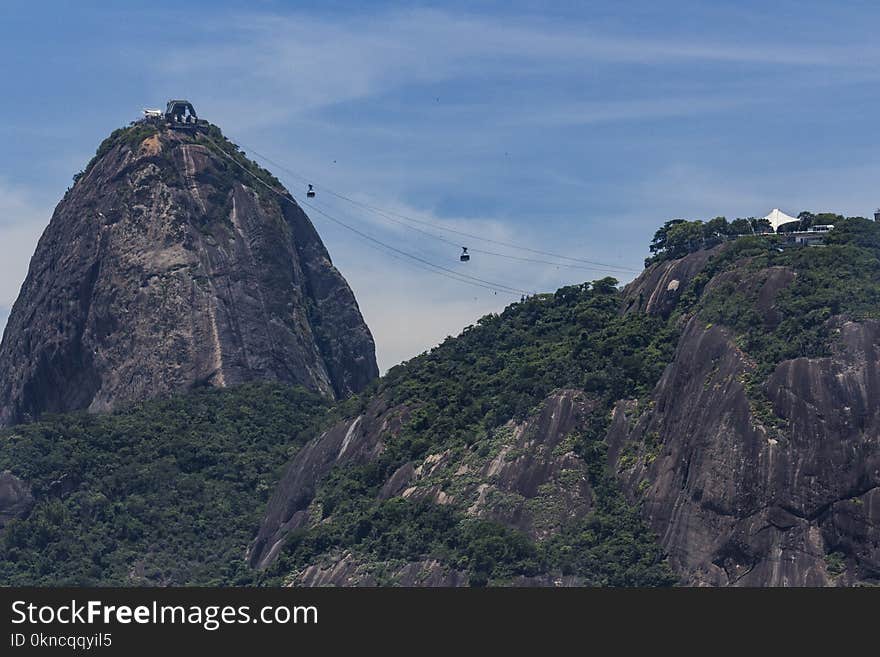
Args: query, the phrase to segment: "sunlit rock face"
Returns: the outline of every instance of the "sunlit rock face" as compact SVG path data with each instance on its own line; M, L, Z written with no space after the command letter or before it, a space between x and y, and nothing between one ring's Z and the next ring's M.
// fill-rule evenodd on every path
M57 207L31 261L29 272L9 318L0 350L0 426L26 421L45 413L85 409L104 412L123 403L164 395L202 385L221 386L260 380L296 383L336 399L361 390L378 375L373 340L348 284L334 266L311 221L274 178L245 159L215 131L210 134L134 127L114 133ZM217 147L233 152L244 169L222 154ZM255 171L267 184L261 183L244 168Z

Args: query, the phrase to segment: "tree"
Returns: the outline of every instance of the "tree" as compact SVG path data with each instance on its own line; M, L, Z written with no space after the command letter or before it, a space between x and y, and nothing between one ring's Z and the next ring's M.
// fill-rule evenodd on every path
M742 218L738 218L729 223L728 229L730 235L746 235L754 233L753 225L749 219Z
M755 233L770 233L774 232L772 225L769 220L763 217L759 218L755 218L750 218Z
M813 225L820 223L816 219L816 215L809 211L802 211L796 216L799 220L799 224L798 229L802 231L806 230Z
M667 234L666 243L666 254L670 257L675 258L682 257L693 251L698 250L704 243L703 221L694 221L692 222L680 222L670 227Z
M666 250L667 246L667 238L669 230L674 226L685 222L685 220L679 219L675 219L665 222L663 226L656 231L652 240L650 247L650 251L653 253L658 253Z
M861 217L851 217L835 224L835 229L826 235L825 244L852 244L862 247L880 250L880 223Z
M617 286L620 282L616 279L609 276L592 282L592 289L595 293L605 295L613 294L617 292Z
M729 234L730 226L724 216L717 216L703 225L703 235L706 239L713 240L718 240Z

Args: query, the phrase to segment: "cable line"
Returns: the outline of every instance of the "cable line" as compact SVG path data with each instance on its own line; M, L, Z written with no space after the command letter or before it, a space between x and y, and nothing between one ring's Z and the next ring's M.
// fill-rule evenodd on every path
M381 208L349 197L326 187L319 186L314 189L323 191L337 198L390 219L390 214L401 219L484 242L576 263L582 263L593 267L577 267L594 271L612 271L630 273L640 273L639 271L629 268L581 258L572 257L492 239L440 225ZM247 146L242 144L247 151L271 164L312 187L309 179ZM470 248L471 252L523 261L540 263L558 266L575 267L575 265L523 258L515 256ZM431 235L436 239L452 243L439 236ZM419 230L414 227L402 224L414 230Z
M457 276L464 277L473 281L485 284L481 286L493 290L501 290L519 294L533 294L531 292L502 284L489 281L453 270L444 266L435 264L420 257L409 253L383 242L337 219L311 203L303 202L303 205L322 215L326 218L370 241L411 259L437 269L439 274L445 272Z
M468 249L471 253L475 253L511 259L517 261L544 264L552 266L570 268L588 271L594 271L605 272L608 268L603 268L567 263L552 262L550 261L506 254L469 247ZM460 248L460 244L442 236L408 224L395 218L383 211L375 211L380 215L392 222L445 243Z
M474 285L493 291L501 291L518 295L529 295L531 292L503 284L490 281L459 272L434 263L385 243L334 217L320 208L308 202L301 202L306 206L330 220L369 241L421 264L432 267L432 272L440 274L457 281ZM250 176L273 193L298 208L297 201L276 189L239 162L207 135L202 135L205 139L216 147L224 156Z

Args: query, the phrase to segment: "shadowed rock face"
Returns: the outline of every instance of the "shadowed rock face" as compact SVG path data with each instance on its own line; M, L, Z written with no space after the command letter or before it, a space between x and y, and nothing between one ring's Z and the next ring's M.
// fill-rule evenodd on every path
M310 521L309 509L321 480L337 465L354 465L371 461L381 453L385 440L399 432L408 415L407 409L400 407L389 407L381 397L376 397L362 415L338 423L302 448L293 459L270 500L265 518L247 556L250 565L262 568L272 562L289 532L308 525Z
M710 259L724 247L720 246L712 249L698 251L678 259L654 263L624 289L624 312L642 312L652 315L668 316L674 308L680 296L692 281L704 268Z
M574 433L583 428L596 403L581 391L559 390L548 398L537 413L521 423L510 421L478 445L426 455L423 460L403 464L381 485L377 498L427 499L439 504L452 505L469 516L489 519L520 530L537 540L548 538L568 523L584 518L593 509L593 494L588 481L586 463L573 453ZM368 462L380 455L386 443L398 434L410 415L408 408L386 405L379 397L359 416L339 423L305 446L294 458L268 506L267 515L247 556L252 566L262 568L272 563L289 531L310 525L321 512L313 506L317 486L334 466ZM382 571L383 582L407 586L455 586L467 584L467 575L434 560L392 564L377 563L347 552L326 555L292 577L293 584L313 586L377 585L376 573ZM578 580L546 574L522 579L514 584L543 586L576 585Z
M39 242L26 279L10 315L0 350L0 426L25 421L46 413L87 408L96 411L201 385L224 386L255 380L280 381L303 385L333 398L362 390L378 374L372 339L348 285L333 265L308 217L295 203L283 201L210 147L204 137L165 130L140 141L118 138L64 196Z
M10 521L27 515L33 507L34 499L29 485L8 471L3 471L0 475L0 531L4 528Z
M688 584L756 586L814 586L851 584L880 577L880 383L880 322L839 322L840 333L832 357L781 362L765 386L775 414L787 422L782 429L765 428L755 417L741 380L752 367L724 327L708 327L692 318L684 329L675 358L656 387L648 409L638 415L634 403L619 402L609 434L609 457L632 501L641 501L645 518L657 532L673 566ZM767 272L766 281L778 281L786 273Z

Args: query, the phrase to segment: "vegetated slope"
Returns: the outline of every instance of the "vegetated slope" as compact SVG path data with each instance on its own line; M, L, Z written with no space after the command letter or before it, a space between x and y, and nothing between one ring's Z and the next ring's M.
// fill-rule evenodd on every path
M391 370L361 414L338 423L299 452L269 505L267 517L248 557L253 565L262 569L268 580L308 584L566 584L657 585L673 581L655 544L604 468L604 431L613 403L620 397L647 394L671 357L675 341L662 317L620 313L622 296L609 278L594 283L568 287L508 307L500 316L488 316L432 351Z
M311 434L310 428L324 419L330 403L313 393L277 384L247 384L224 390L206 389L168 400L148 402L110 414L75 413L50 417L40 422L18 426L0 433L0 471L5 470L33 498L25 508L20 505L5 517L6 527L0 530L0 585L240 585L252 582L252 571L245 566L244 555L285 462ZM0 495L0 507L11 499Z
M279 181L244 157L213 125L206 132L188 133L139 123L111 134L57 207L31 261L29 272L9 317L0 348L0 426L31 420L42 414L80 409L109 410L119 403L147 399L206 385L221 387L252 381L275 381L302 385L334 399L359 391L378 376L373 340L348 285L333 265L310 220L291 198L287 203L255 181L245 170L281 191Z

